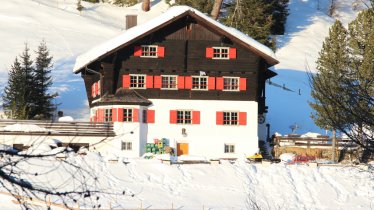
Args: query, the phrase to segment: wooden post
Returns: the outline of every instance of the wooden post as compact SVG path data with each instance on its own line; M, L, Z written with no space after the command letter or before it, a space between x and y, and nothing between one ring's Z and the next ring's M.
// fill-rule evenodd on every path
M142 10L146 12L150 10L150 0L143 0L142 6Z
M215 2L213 8L211 12L211 17L215 20L217 20L219 16L220 11L223 0L215 0Z
M335 164L336 156L335 158L336 154L336 131L334 128L333 132L332 141L332 160Z

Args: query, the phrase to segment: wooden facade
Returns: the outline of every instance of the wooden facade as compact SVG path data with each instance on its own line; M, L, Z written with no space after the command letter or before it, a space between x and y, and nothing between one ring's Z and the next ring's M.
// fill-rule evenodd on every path
M256 101L259 105L259 114L266 112L265 101L265 80L276 74L267 69L272 65L254 49L244 45L233 37L231 37L221 30L213 27L203 21L193 14L186 13L166 23L160 28L136 39L125 46L122 46L108 53L86 67L91 71L82 69L81 73L85 83L90 106L91 108L101 104L92 102L104 95L114 95L118 89L124 86L123 81L123 76L131 74L141 74L154 77L162 75L197 76L203 72L206 76L211 77L216 79L222 77L236 77L245 78L246 82L246 86L245 91L223 91L213 87L213 90L194 90L188 89L166 90L157 88L135 89L138 93L146 98L159 99L216 100L247 101ZM134 56L134 48L142 45L151 45L162 46L165 50L163 58L149 58ZM236 49L236 59L208 59L206 56L206 49L210 47L228 47ZM92 86L100 80L101 88L101 93L94 97L92 94Z

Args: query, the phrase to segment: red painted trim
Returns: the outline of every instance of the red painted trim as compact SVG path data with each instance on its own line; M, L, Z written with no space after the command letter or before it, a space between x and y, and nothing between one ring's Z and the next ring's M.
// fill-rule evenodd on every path
M224 81L223 77L217 77L216 80L216 89L219 90L223 90L224 86Z
M155 110L147 110L147 123L155 123Z
M240 92L241 91L245 91L247 86L246 83L247 79L245 78L240 78L239 85Z
M178 80L177 78L178 82L178 85L177 83L178 89L184 89L185 87L185 77L183 76L178 76Z
M165 54L165 47L162 47L158 46L157 53L158 57L160 58L164 58Z
M192 124L200 124L200 111L193 111L192 114Z
M176 124L177 122L177 111L175 110L170 110L170 124Z
M216 89L215 84L215 77L209 77L208 80L208 90L215 90Z
M209 59L213 58L213 48L206 48L206 58L211 58Z
M134 56L139 57L142 55L142 50L141 46L135 46L134 49Z
M118 122L123 122L123 108L118 108L117 111L118 119L117 117Z
M104 109L99 109L98 112L98 122L104 122Z
M223 125L223 112L216 112L216 124L219 125Z
M192 77L190 76L186 76L185 79L185 89L192 89Z
M154 76L154 88L156 88L160 89L162 85L162 80L161 76Z
M139 110L137 109L133 109L133 122L139 122Z
M153 88L153 76L146 76L146 88Z
M128 89L130 86L130 75L123 75L123 88Z
M112 121L114 122L118 122L117 112L117 108L112 108Z
M247 123L247 113L245 112L239 112L239 125L246 125Z
M237 55L237 53L236 48L229 48L229 58L232 59L236 59Z

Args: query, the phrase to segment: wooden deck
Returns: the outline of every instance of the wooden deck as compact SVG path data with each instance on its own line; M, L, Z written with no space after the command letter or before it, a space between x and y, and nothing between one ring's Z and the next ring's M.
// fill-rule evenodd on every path
M113 130L113 123L103 123L81 122L55 122L49 121L27 120L0 120L0 135L38 135L61 136L84 136L107 137L114 137L115 133ZM13 125L14 124L29 124L36 125L42 128L46 128L46 131L33 131L29 132L19 131L5 131L4 128L9 125Z

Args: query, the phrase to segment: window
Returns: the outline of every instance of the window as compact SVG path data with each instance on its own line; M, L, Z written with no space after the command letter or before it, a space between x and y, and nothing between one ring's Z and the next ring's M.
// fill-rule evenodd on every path
M143 45L141 46L142 52L141 57L146 57L157 58L157 52L158 46L150 45Z
M112 109L105 109L104 116L104 122L112 122Z
M238 112L223 112L223 125L238 125Z
M144 89L145 87L145 75L130 75L130 88L140 88Z
M177 76L164 76L163 74L162 79L162 84L161 88L164 89L177 89Z
M192 79L192 89L195 90L207 90L208 86L208 77L204 76L193 76Z
M227 47L213 47L213 59L229 59L229 48Z
M133 110L131 109L123 109L123 122L132 122L133 120Z
M224 82L223 86L223 90L239 90L239 78L237 77L224 77L223 79L224 81L222 82Z
M147 117L148 119L147 110L143 110L142 113L142 121L143 123L147 123L148 121Z
M224 153L235 153L235 145L233 144L225 144L224 147Z
M177 113L177 124L191 124L192 122L191 111L186 111L178 110Z
M121 149L124 150L132 150L132 142L122 142L122 144Z

